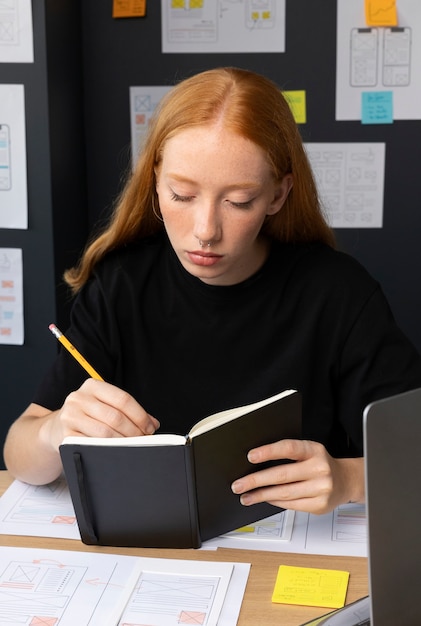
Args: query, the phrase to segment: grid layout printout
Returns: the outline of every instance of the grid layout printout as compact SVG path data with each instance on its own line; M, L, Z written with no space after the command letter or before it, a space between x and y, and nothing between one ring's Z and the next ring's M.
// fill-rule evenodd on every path
M184 53L191 54L198 53L273 52L277 53L285 51L285 0L227 0L223 2L214 0L161 0L161 37L163 53Z
M192 561L182 561L185 571L180 573L180 562L166 561L166 567L165 571L148 567L142 571L127 605L120 622L121 626L134 626L147 624L149 626L175 626L181 624L220 624L219 616L222 610L233 568L232 564L222 563L206 563L209 572L207 576L202 562ZM204 573L200 574L201 568Z
M252 538L257 540L266 540L291 541L295 515L294 511L285 510L275 514L265 519L259 520L254 523L237 529L224 535L224 537L250 540Z
M31 485L15 480L0 499L0 534L50 537L81 540L73 506L68 488L64 477L49 484L41 486Z
M139 563L134 558L98 554L0 547L0 623L20 624L24 625L41 624L68 626L79 624L92 624L104 626L108 624L117 624L130 595L130 589L135 585L140 573Z
M367 543L367 518L365 505L356 503L341 505L329 513L322 515L317 515L301 512L285 511L274 516L260 521L253 525L208 541L203 544L204 549L219 547L265 550L284 552L366 557L368 552Z
M151 626L175 626L180 624L227 625L237 622L249 570L248 564L239 564L235 594L227 595L237 564L227 563L149 558L70 551L0 547L0 623L4 624L64 626L84 625L97 626L135 626L147 624Z

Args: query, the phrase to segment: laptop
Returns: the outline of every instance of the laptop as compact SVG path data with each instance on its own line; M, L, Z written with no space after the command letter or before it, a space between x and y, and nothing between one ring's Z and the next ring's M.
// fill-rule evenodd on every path
M312 621L307 625L330 626L421 626L421 580L421 389L416 389L368 404L364 412L364 446L368 533L369 596Z
M421 600L419 596L421 587L421 388L369 404L364 413L364 434L368 531L369 576L372 626L421 626Z

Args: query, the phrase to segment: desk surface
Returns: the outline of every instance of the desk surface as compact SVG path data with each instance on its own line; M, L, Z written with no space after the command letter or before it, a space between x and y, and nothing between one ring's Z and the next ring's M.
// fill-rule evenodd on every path
M0 545L7 546L28 547L99 552L170 558L218 561L243 562L251 563L251 569L238 623L238 626L273 625L298 626L313 618L326 613L329 609L322 609L289 605L273 604L271 598L279 565L289 565L347 570L351 573L347 596L348 603L368 594L367 569L367 559L352 557L338 557L301 554L287 554L274 552L220 548L215 551L197 550L146 549L138 548L117 548L97 546L88 546L79 541L49 538L0 535ZM6 471L0 471L0 496L11 483L12 479Z

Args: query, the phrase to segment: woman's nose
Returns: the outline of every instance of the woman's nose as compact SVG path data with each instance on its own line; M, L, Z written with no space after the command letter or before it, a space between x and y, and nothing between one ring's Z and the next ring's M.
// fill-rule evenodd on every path
M207 241L205 242L219 240L221 235L221 228L219 210L212 202L198 208L195 218L194 235L198 240Z

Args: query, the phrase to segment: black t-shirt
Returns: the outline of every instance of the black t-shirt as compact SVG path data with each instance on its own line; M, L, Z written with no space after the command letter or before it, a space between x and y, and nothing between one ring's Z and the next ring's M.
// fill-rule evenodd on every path
M165 236L161 235L144 240L110 253L96 268L92 277L76 298L72 310L70 327L65 333L73 344L105 379L131 393L146 410L161 422L161 431L185 434L196 421L217 411L257 401L288 388L299 390L303 396L303 437L322 442L334 456L360 456L363 450L362 415L364 407L373 400L421 386L421 358L397 326L378 283L352 258L321 244L283 244L274 242L268 259L260 271L242 283L232 286L210 286L188 273L181 265ZM34 398L34 402L52 410L60 407L68 393L79 387L88 374L63 348Z

